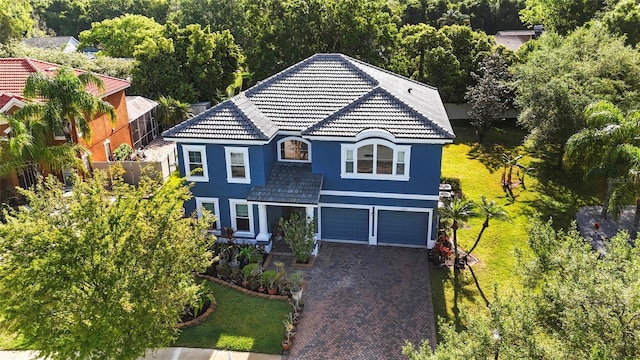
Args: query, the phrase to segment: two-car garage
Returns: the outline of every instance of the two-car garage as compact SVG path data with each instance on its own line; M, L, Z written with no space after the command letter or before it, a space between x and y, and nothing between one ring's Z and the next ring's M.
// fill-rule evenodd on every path
M426 247L429 238L430 240L433 217L433 209L417 208L407 208L384 206L341 204L320 204L319 227L321 239L328 241L351 242L375 245L393 245L417 247Z

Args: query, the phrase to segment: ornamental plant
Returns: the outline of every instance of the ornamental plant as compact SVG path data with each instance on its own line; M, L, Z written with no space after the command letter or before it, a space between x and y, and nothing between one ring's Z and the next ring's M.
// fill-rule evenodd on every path
M310 218L308 220L304 215L295 213L291 215L288 220L280 219L280 223L284 233L284 240L294 253L297 262L306 263L315 245L315 227L314 220Z

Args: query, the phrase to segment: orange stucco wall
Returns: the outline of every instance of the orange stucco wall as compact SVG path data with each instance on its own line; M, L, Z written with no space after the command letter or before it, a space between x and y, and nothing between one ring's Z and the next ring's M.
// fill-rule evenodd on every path
M127 112L125 93L123 90L102 99L114 106L116 113L116 120L115 124L111 123L106 115L102 114L93 119L90 123L92 134L91 142L89 143L81 139L79 142L90 150L94 161L106 161L106 154L104 148L104 144L105 140L110 139L110 146L112 153L121 143L126 143L133 147Z

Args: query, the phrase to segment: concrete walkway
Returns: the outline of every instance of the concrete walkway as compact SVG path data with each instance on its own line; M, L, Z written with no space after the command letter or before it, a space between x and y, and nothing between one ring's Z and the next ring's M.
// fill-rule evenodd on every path
M401 352L406 339L417 345L426 339L435 340L435 328L427 251L422 249L330 243L323 243L313 269L304 272L309 284L304 296L305 306L291 350L285 358L295 360L337 359L362 360L372 360L407 359Z
M182 348L163 348L150 352L140 360L279 360L283 357L279 355L274 355L227 351L210 349ZM0 351L0 360L30 360L35 358L35 352L29 351Z

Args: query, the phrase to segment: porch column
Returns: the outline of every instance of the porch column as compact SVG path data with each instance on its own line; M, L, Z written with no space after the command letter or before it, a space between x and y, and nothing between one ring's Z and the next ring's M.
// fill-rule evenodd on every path
M306 206L305 209L307 220L309 222L314 219L314 207L312 206ZM318 235L319 234L315 233L314 238L316 242L316 245L312 251L312 255L316 256L318 252Z
M256 238L257 241L268 241L270 237L267 216L267 208L265 204L258 204L259 233Z

